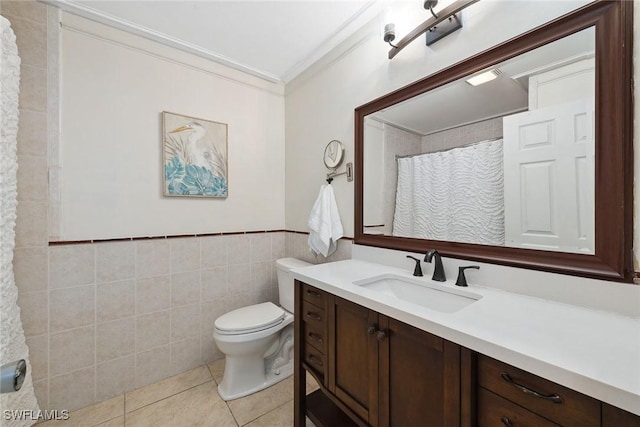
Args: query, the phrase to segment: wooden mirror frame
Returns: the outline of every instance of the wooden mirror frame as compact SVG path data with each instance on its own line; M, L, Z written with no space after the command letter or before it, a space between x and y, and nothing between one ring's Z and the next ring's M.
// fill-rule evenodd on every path
M424 253L434 248L444 256L600 279L628 282L633 281L633 120L632 65L633 13L632 2L599 0L503 43L361 106L355 109L355 151L356 173L355 204L355 244ZM595 26L595 154L595 251L593 255L399 237L364 234L363 226L363 203L364 119L368 115L559 39L591 26Z

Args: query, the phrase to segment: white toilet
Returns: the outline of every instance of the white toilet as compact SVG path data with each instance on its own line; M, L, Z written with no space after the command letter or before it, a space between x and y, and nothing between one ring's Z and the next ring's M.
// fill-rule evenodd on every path
M276 261L280 307L270 302L253 305L234 310L219 317L215 322L214 337L217 347L226 355L224 377L218 388L219 395L225 400L231 400L257 392L290 376L293 372L293 343L294 279L290 273L291 269L311 264L294 258L284 258Z

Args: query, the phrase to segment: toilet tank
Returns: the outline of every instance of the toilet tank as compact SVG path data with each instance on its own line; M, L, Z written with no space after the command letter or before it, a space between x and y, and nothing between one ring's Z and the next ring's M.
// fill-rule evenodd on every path
M279 292L279 301L281 306L288 311L292 313L294 312L294 279L290 271L291 269L301 267L312 265L312 264L306 262L295 258L284 258L276 260L277 275Z

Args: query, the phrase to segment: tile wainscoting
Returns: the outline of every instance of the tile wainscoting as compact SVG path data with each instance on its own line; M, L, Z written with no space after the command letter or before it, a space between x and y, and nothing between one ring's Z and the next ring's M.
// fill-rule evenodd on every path
M213 339L213 325L217 317L235 308L266 301L279 302L275 259L289 256L315 263L351 258L351 239L340 240L337 251L329 258L313 256L306 245L307 233L275 231L169 238L132 239L100 242L54 242L47 248L48 266L42 278L47 286L41 289L27 281L22 282L19 302L22 309L22 319L30 349L34 382L41 408L75 410L133 390L221 358ZM16 269L28 270L28 265L21 265L25 258L17 258Z

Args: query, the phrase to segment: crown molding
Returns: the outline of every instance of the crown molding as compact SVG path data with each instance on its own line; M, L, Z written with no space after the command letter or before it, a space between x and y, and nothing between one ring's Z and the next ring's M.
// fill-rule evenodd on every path
M75 15L124 31L170 47L178 49L246 73L272 83L284 84L292 80L340 44L380 12L383 0L372 0L368 2L353 16L346 22L331 36L315 47L311 54L296 64L282 76L277 75L259 70L225 56L161 32L156 31L146 27L98 10L84 4L80 4L72 0L38 0L38 1Z
M167 46L178 49L246 73L265 80L269 82L283 84L284 80L277 76L270 73L264 72L233 60L232 59L188 42L111 15L87 6L79 4L71 0L38 0L41 2L60 9L66 12L130 33Z

